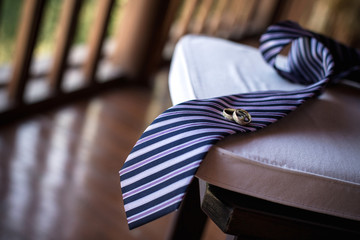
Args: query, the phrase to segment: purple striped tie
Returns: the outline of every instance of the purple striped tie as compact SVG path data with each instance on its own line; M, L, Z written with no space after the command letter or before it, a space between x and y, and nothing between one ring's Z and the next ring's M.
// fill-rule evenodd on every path
M160 217L177 209L197 169L212 145L230 134L251 132L259 130L284 117L308 99L319 95L327 83L335 83L344 78L360 81L360 51L347 47L321 35L303 29L294 22L287 21L269 27L266 33L262 35L260 49L265 60L276 69L279 74L290 81L306 85L303 89L292 91L277 91L246 93L201 100L194 100L185 102L170 108L160 115L154 121L145 131L134 147L120 171L121 185L125 209L130 230ZM245 109L251 116L251 123L247 125L241 125L223 118L222 113L224 108ZM291 48L288 58L289 72L283 71L277 68L275 63L276 57L286 44L291 44Z

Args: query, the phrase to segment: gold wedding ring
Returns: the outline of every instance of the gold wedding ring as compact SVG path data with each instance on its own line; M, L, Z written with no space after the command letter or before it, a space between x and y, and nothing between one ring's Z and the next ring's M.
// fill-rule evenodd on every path
M243 109L238 109L226 108L224 109L223 110L222 115L227 119L231 121L235 121L237 123L241 125L246 125L250 123L251 121L251 116L247 111Z
M246 111L242 109L236 109L233 114L233 120L239 124L242 125L246 125L250 123L251 121L251 115Z
M230 108L227 108L223 109L222 115L227 119L231 121L233 121L233 114L235 111L235 109Z

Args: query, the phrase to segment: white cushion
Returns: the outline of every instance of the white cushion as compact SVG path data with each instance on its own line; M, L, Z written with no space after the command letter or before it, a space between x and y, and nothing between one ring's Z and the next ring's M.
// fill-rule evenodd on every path
M291 206L360 221L360 107L360 91L359 87L342 84L328 88L319 99L310 100L294 112L278 122L255 133L230 136L221 141L210 150L197 172L198 177L212 184L234 191ZM265 63L257 49L228 41L209 37L189 35L181 39L175 49L169 77L170 94L174 104L189 100L262 90L289 90L303 87L290 83L279 76L273 69ZM280 63L286 67L283 59L279 59Z

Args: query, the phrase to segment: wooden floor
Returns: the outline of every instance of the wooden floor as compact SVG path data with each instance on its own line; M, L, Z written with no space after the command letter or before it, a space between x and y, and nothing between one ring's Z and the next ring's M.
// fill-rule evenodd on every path
M15 123L0 127L0 240L25 239L41 240L46 239L126 239L147 239L152 240L165 239L169 231L174 213L131 231L128 230L121 198L118 172L126 157L148 123L161 111L170 105L168 95L164 94L164 84L157 84L154 91L137 88L115 89L88 100L81 101ZM210 221L203 239L224 239L225 237Z

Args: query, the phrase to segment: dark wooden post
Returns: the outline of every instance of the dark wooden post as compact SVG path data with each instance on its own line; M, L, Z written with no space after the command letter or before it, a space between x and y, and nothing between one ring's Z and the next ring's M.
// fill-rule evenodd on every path
M139 83L143 83L147 84L150 70L149 66L153 65L153 62L158 62L162 55L155 52L163 48L161 47L165 42L163 38L167 39L167 32L175 15L177 7L176 7L181 1L155 0L151 1L145 0L131 0L125 5L124 14L116 39L116 47L111 58L115 64L122 67L128 75L136 79ZM157 59L153 59L155 55ZM165 29L166 34L163 33Z
M75 34L76 27L78 22L79 14L83 0L66 0L63 4L61 15L58 27L57 38L57 46L55 50L53 66L52 67L49 78L50 83L52 92L58 94L62 92L61 86L64 73L66 69L67 62L70 48Z
M197 34L198 34L202 33L205 27L206 20L210 12L211 7L213 3L213 0L206 0L202 1L200 6L199 9L199 13L196 15L198 15L194 25L193 32Z
M13 66L13 70L10 82L8 88L8 93L9 99L12 105L22 105L24 102L24 95L26 84L29 78L29 73L33 52L39 32L41 20L46 1L44 0L28 0L24 2L22 16L18 33L15 53Z
M195 11L198 1L199 0L187 0L185 3L184 8L182 12L182 15L178 24L177 28L177 32L174 41L177 42L181 36L182 36L187 33L189 24Z
M108 24L110 17L111 11L114 4L114 0L102 0L98 2L97 7L97 11L96 16L88 43L89 51L87 60L84 66L84 72L86 79L90 84L94 84L96 81L96 73L98 68L98 64L101 57L101 53L103 44L105 37Z

